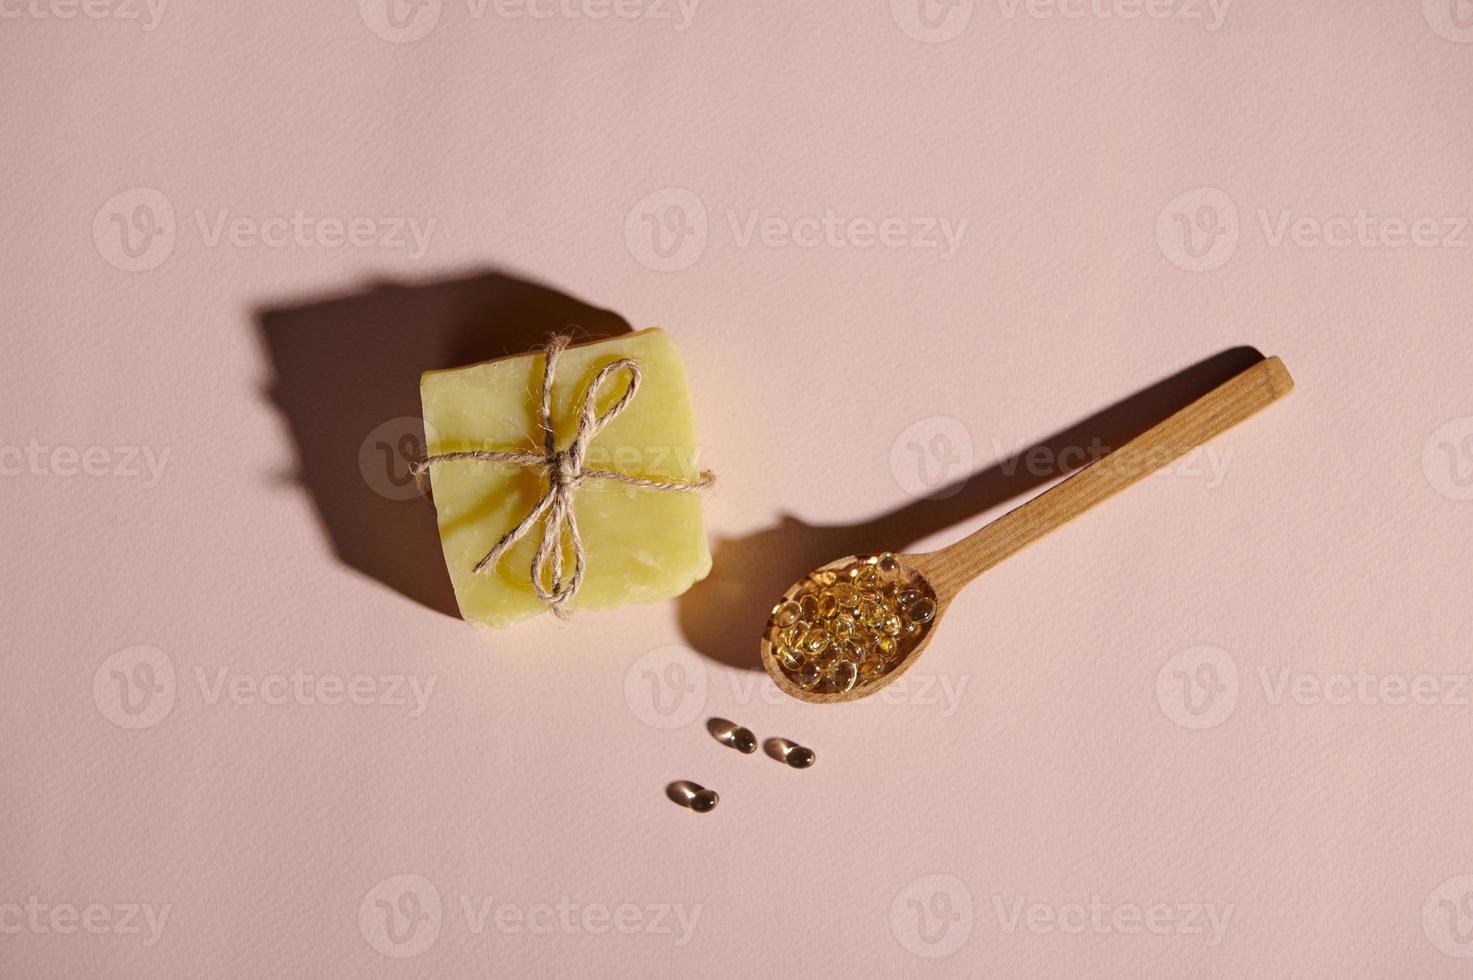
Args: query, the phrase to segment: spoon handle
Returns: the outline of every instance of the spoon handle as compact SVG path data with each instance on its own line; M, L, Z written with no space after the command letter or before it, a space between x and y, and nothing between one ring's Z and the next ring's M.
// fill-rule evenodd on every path
M1239 423L1293 389L1293 379L1277 356L1258 362L1183 409L1049 489L953 545L927 555L906 556L947 600L976 576L1099 503Z

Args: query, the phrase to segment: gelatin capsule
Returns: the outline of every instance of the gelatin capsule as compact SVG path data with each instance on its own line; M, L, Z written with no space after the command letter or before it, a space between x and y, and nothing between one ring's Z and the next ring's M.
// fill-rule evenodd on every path
M861 620L868 625L877 626L882 623L886 617L886 611L880 603L870 601L861 606L860 615Z
M778 645L796 649L802 649L807 629L800 625L795 625L782 632L779 636Z
M754 752L757 746L757 740L754 733L749 729L743 726L737 726L730 734L732 745L744 754L750 754Z
M886 553L878 557L877 567L883 572L887 574L892 574L899 571L901 566L895 555L891 553Z
M816 685L822 677L816 664L812 662L806 662L797 672L795 679L801 688L810 689Z
M723 718L710 718L707 723L707 730L720 743L735 748L745 754L753 753L757 745L757 739L750 729Z
M805 659L800 651L790 646L778 647L777 655L780 662L787 668L791 670L798 670L802 665Z
M852 690L857 682L859 675L858 667L852 662L845 660L838 664L834 674L834 684L840 692L846 693Z
M719 802L718 794L695 783L683 780L670 784L666 790L667 796L673 801L698 813L710 812Z
M807 651L813 654L823 653L830 645L833 639L828 634L820 629L810 630L805 639L804 647Z
M832 588L832 594L837 604L845 609L852 609L860 605L860 596L856 589L850 583L837 583Z
M935 602L928 598L921 598L910 605L907 611L907 618L915 623L922 624L929 622L934 618L936 610Z
M812 593L801 596L798 602L801 620L811 623L816 622L819 617L818 601Z
M790 767L797 768L807 768L812 766L816 760L815 754L811 749L798 745L790 745L785 754L785 760Z
M855 632L857 625L856 621L853 616L846 613L841 613L834 618L830 628L831 633L840 637L847 637Z
M831 593L826 592L817 598L817 610L819 615L824 618L831 618L837 613L839 608L837 602Z
M798 604L792 601L786 601L773 608L773 622L779 629L790 627L800 619L800 608Z
M875 639L875 648L887 659L892 658L898 648L897 642L892 638L888 636L881 636Z
M902 606L908 606L919 600L922 596L921 592L914 588L907 587L899 591L896 597L898 603Z
M902 632L903 626L901 619L897 616L891 615L886 617L881 626L884 633L890 636L897 636Z

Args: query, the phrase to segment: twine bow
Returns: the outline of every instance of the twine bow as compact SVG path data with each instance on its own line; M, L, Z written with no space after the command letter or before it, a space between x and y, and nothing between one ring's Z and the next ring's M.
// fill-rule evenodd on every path
M563 619L568 615L562 606L580 589L584 574L585 552L572 505L574 493L587 480L610 480L646 489L679 493L698 492L714 483L714 474L703 469L695 481L657 480L584 466L591 440L609 423L626 409L638 391L642 375L636 361L626 358L607 364L592 378L585 391L574 438L565 449L557 449L551 414L552 391L558 357L571 341L567 335L552 336L544 349L545 363L538 420L543 434L543 453L485 449L432 454L413 467L417 479L436 463L471 460L544 468L548 487L538 503L477 562L472 571L480 575L495 567L502 557L545 516L543 533L531 565L531 580L535 594ZM596 404L604 385L620 370L628 371L629 385L618 401L600 415ZM573 560L572 574L564 578L564 539L571 545Z

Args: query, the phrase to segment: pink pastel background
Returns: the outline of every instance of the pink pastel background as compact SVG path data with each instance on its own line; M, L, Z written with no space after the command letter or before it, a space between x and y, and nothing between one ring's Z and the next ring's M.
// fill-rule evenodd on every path
M3 678L0 688L0 974L17 977L374 976L1462 976L1473 951L1473 801L1468 778L1473 507L1473 186L1473 12L1466 3L1075 2L843 3L456 0L95 6L73 18L65 0L0 5L0 187ZM521 346L573 310L585 326L663 324L678 338L695 391L704 461L721 475L706 507L719 576L683 601L482 635L447 615L426 505L403 499L382 447L397 453L419 372L486 345ZM1289 399L990 573L956 604L922 663L888 699L826 709L786 701L757 673L748 584L853 540L913 550L945 544L1043 487L1058 471L1008 457L1041 441L1053 453L1150 422L1240 344L1282 356L1299 384ZM803 773L717 745L704 726L717 715L815 748L819 763ZM699 817L665 798L676 778L718 789L721 806ZM980 474L943 501L925 500L926 481Z

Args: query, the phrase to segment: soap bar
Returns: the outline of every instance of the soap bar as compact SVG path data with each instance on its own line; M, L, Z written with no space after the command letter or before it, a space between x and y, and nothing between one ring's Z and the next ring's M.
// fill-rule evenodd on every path
M665 600L680 594L709 573L711 558L702 520L701 493L662 491L596 478L580 484L573 498L573 511L584 548L585 568L581 589L563 605L570 612ZM651 479L693 482L699 478L698 451L689 388L677 348L666 331L654 328L568 348L559 355L554 374L551 416L559 450L571 443L588 384L602 367L626 357L637 362L641 377L637 395L590 441L585 467ZM548 488L545 468L479 460L438 461L431 468L432 492L444 554L462 617L477 625L504 627L549 610L532 589L531 566L544 529L541 521L492 567L475 574L475 564L535 507ZM537 418L546 358L537 351L455 369L427 372L420 381L428 455L488 449L543 453L543 434ZM597 404L601 413L617 402L628 386L627 374L619 370L603 385ZM566 571L572 571L571 552L564 548Z

